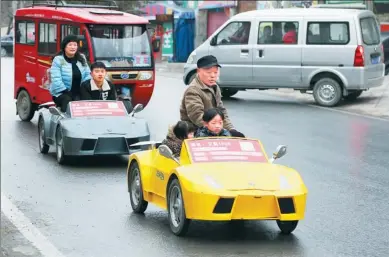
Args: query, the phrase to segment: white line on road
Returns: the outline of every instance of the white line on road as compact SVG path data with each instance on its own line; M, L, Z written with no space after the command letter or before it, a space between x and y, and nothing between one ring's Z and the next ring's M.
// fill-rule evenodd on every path
M17 207L1 192L1 210L4 214L15 226L24 236L28 240L38 249L43 256L48 257L66 257L45 237Z

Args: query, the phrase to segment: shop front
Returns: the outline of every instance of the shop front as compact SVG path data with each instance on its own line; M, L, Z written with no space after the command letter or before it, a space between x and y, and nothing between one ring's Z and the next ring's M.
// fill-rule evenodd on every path
M187 45L181 42L177 42L177 40L182 40L186 41L190 40L194 41L194 33L181 33L189 26L181 26L180 19L187 19L189 24L191 21L194 25L194 11L189 9L184 8L174 5L161 2L154 4L150 4L139 10L146 13L142 16L150 20L150 31L155 61L160 62L164 60L174 61L177 52L180 53L194 50L192 49L188 49ZM184 39L181 34L186 34ZM187 17L193 17L192 21ZM176 33L180 33L178 38ZM192 15L188 15L188 13L192 13Z
M203 11L207 11L207 37L209 37L215 31L223 24L234 14L235 10L234 10L237 6L237 2L239 1L204 1L198 6L198 10Z

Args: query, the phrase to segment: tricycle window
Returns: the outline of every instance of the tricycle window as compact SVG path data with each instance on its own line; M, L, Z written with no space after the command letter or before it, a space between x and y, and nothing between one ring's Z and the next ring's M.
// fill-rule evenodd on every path
M145 25L89 25L89 31L92 39L96 61L103 61L108 68L133 67L151 67L151 48L150 43Z

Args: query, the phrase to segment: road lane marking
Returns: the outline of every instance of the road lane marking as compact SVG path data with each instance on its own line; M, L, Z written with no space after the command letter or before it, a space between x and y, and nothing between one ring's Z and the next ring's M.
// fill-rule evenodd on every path
M26 239L30 241L40 252L43 256L48 257L66 257L37 229L32 223L1 191L1 210L4 214L23 235Z

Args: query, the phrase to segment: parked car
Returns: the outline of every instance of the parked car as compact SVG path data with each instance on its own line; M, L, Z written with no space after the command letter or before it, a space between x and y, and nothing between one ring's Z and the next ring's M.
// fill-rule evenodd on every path
M315 101L320 105L329 107L337 105L342 99L353 100L360 96L363 91L372 88L382 86L384 79L383 49L381 44L379 27L376 17L373 12L366 10L311 8L288 8L250 11L235 15L218 29L201 45L190 54L184 69L184 83L189 84L194 77L196 70L196 63L199 58L210 54L215 56L222 67L220 71L219 83L224 97L232 96L240 90L253 89L264 90L268 89L291 88L304 93L312 91Z
M381 41L383 45L384 53L385 72L385 75L389 75L389 32L382 32L381 35Z
M13 37L12 35L9 35L1 37L1 57L10 56L14 55L13 54L14 42Z

